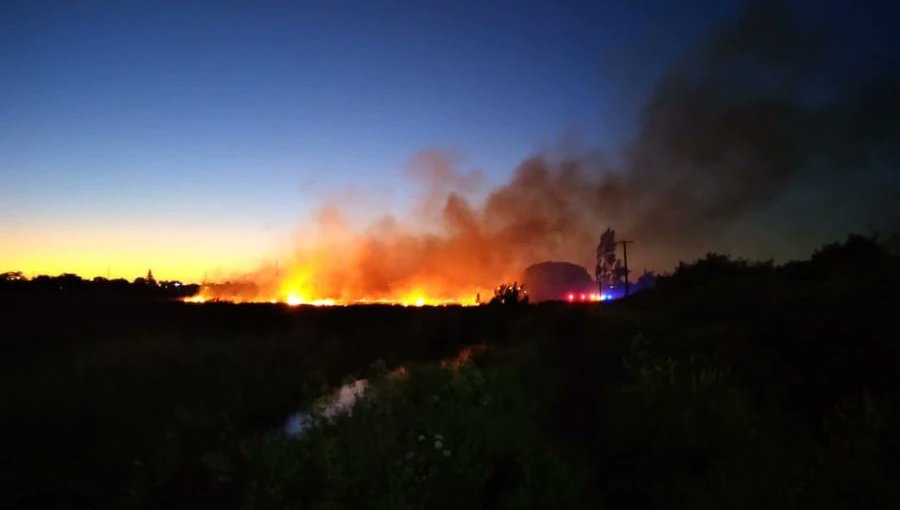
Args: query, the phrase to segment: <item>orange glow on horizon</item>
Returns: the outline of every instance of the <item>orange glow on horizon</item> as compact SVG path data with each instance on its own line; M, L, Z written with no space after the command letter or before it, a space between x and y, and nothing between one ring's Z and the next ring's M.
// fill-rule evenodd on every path
M210 281L226 279L238 269L258 265L262 254L270 250L272 241L258 232L224 231L220 228L205 228L199 225L191 228L168 227L157 225L134 224L129 226L120 225L88 227L80 226L47 225L29 228L17 227L0 234L0 244L3 248L0 271L20 271L29 277L44 275L54 276L65 273L74 273L88 280L95 277L123 278L130 281L147 274L149 268L159 280L177 280L187 283L200 283L205 275Z

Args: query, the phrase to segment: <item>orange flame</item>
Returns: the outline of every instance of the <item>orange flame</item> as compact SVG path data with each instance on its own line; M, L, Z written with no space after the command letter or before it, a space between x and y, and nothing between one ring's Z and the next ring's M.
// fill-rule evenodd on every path
M360 222L348 222L338 210L354 210L354 204L340 209L338 204L327 205L296 234L296 246L285 259L241 276L237 283L205 286L195 301L274 302L296 305L330 306L367 303L424 306L455 304L467 305L489 300L497 283L521 280L523 270L530 264L545 260L575 260L588 264L592 261L596 223L581 211L580 200L564 201L561 197L575 196L593 203L582 191L585 183L569 167L557 169L538 158L524 162L510 183L489 194L482 202L473 202L466 196L475 180L471 174L458 174L452 159L438 153L426 153L413 159L412 176L423 178L427 186L419 206L406 217L381 216L360 229Z
M271 268L263 269L237 283L215 284L204 284L197 295L183 299L190 303L203 303L211 301L224 301L240 303L257 302L281 303L293 306L334 306L360 304L384 304L410 306L474 305L477 301L478 286L466 283L448 285L438 272L430 277L425 275L401 276L385 285L372 285L353 274L353 267L359 267L360 261L347 261L347 270L329 260L317 262L291 264L284 273Z

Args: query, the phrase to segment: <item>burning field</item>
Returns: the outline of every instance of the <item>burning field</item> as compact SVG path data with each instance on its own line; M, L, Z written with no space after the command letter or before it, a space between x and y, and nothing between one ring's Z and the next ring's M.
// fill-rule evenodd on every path
M226 284L205 285L193 301L220 300L240 302L276 302L318 305L382 303L410 305L475 304L481 299L489 299L498 283L521 279L523 270L533 262L581 253L589 260L595 240L594 228L575 209L577 204L561 204L553 211L528 207L537 201L552 199L548 193L553 187L577 185L566 176L537 159L522 166L515 182L490 194L483 204L476 206L467 195L474 190L466 184L479 180L476 173L463 174L454 168L452 159L447 153L430 152L419 155L411 164L410 173L425 182L423 198L411 221L385 216L367 228L358 231L342 216L339 205L326 205L298 237L297 247L282 262L261 267Z

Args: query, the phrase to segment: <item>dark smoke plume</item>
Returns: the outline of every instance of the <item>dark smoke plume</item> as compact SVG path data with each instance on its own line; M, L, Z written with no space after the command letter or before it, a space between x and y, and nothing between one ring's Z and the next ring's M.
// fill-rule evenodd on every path
M614 169L592 159L533 157L519 166L511 182L490 194L481 219L490 234L526 253L529 246L569 249L573 260L584 261L601 230L608 224L638 241L642 262L663 270L680 258L697 256L742 232L748 256L785 256L784 250L762 247L755 253L748 247L756 231L766 232L757 239L808 253L806 242L818 243L847 233L839 229L896 228L900 214L889 206L898 198L898 148L900 144L900 79L879 69L869 75L848 76L830 60L830 47L836 43L825 29L802 27L782 2L750 3L736 20L710 37L706 44L667 72L657 84L642 111L638 133L625 149L623 166ZM782 215L772 214L796 193L814 196L805 211L787 205ZM791 239L802 224L823 235L821 239ZM448 201L448 221L454 225L459 214Z
M642 110L638 130L613 167L600 156L532 156L517 168L510 182L490 192L484 202L473 205L466 197L479 178L455 173L453 159L434 151L416 159L417 174L430 182L419 218L431 221L425 230L385 218L364 233L349 232L335 215L329 215L330 228L317 238L306 238L293 258L295 284L280 282L268 270L256 275L273 294L293 285L316 289L318 295L346 300L389 297L421 288L435 296L455 298L518 276L527 265L544 260L568 260L590 267L599 234L609 225L635 241L632 269L668 270L680 259L698 257L708 250L725 250L749 257L786 257L808 252L817 244L866 227L897 228L898 170L900 139L900 78L879 70L847 74L836 65L831 53L837 43L826 29L803 26L782 2L756 2L661 77Z

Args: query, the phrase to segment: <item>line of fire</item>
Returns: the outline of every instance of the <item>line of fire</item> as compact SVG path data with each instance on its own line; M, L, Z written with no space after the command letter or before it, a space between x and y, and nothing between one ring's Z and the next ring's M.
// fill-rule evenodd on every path
M615 230L608 228L601 235L596 250L596 264L593 277L582 265L561 261L545 261L528 266L518 280L501 284L492 289L476 289L467 297L437 297L430 293L427 284L412 289L400 291L393 295L347 299L336 296L322 295L321 289L317 289L315 275L309 276L310 271L303 271L301 277L281 274L276 263L274 283L262 284L275 290L262 290L261 284L251 281L216 283L203 282L197 294L183 299L190 303L203 303L213 301L282 303L293 306L323 306L379 304L411 306L467 306L487 304L517 304L553 301L579 303L612 301L626 297L631 293L653 286L656 277L651 273L646 271L632 283L628 266L628 248L633 240L617 239Z

